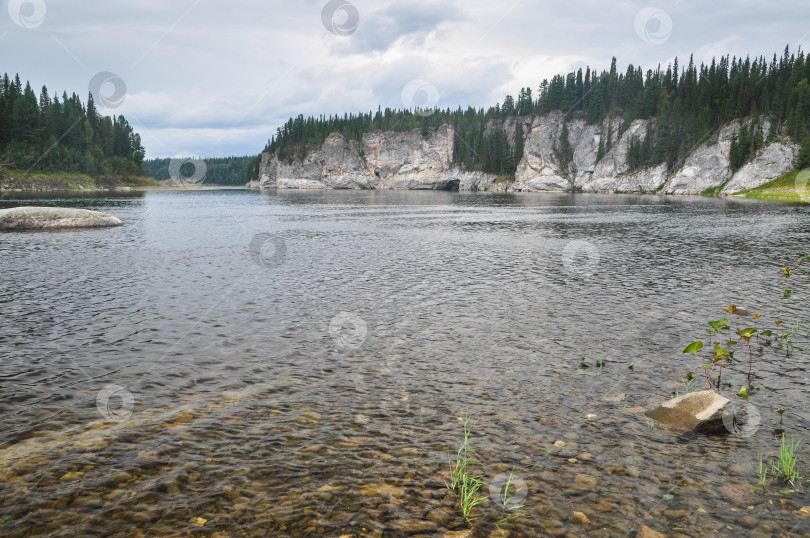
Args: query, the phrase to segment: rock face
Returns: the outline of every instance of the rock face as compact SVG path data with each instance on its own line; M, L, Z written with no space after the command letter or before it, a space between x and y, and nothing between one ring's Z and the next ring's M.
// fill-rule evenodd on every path
M43 207L20 207L10 209L0 210L0 231L15 231L53 229L103 227L118 226L125 224L120 219L104 213L80 209Z
M269 188L396 189L423 190L458 190L463 182L466 190L484 190L495 181L493 176L479 172L467 172L451 167L455 133L452 127L444 125L427 138L423 138L418 130L404 133L375 131L364 135L362 145L354 141L348 141L340 134L329 134L320 150L310 153L301 161L285 162L268 153L262 155L258 180L250 183L250 187Z
M524 154L517 167L513 191L560 191L571 190L573 186L573 181L564 176L567 172L562 171L554 150L557 141L562 130L563 115L560 111L535 118L531 126L531 130L524 142ZM581 131L580 124L569 128L569 139L574 147L573 141L575 136L574 132Z
M699 194L708 188L715 188L721 185L731 176L730 163L730 154L731 142L739 133L740 123L736 121L722 128L716 140L711 140L699 146L686 160L683 167L667 182L663 189L666 194Z
M259 171L259 188L291 188L295 189L318 188L375 188L371 183L373 177L361 159L359 145L355 142L347 142L343 136L338 134L330 134L319 151L311 152L301 161L285 162L268 153L263 153Z
M628 172L627 157L631 141L634 136L641 140L645 137L649 126L649 122L642 120L634 120L621 137L602 158L594 168L593 177L603 179L614 178ZM611 134L611 137L614 141L618 135L618 130L614 129ZM617 118L612 121L617 124L621 122L622 118ZM594 151L594 158L596 154Z
M262 155L258 178L247 185L253 188L410 189L492 191L568 191L632 193L645 192L661 192L669 194L697 194L723 186L722 193L732 193L760 186L792 169L797 161L798 145L784 141L776 142L764 148L753 160L732 176L730 165L731 142L738 136L743 122L735 121L723 127L718 134L696 147L678 170L667 169L666 165L629 171L628 154L632 139L644 140L648 132L656 128L654 120L633 120L620 135L618 130L625 120L620 114L606 119L600 124L588 125L583 119L573 119L558 111L535 117L517 117L489 121L485 127L487 135L502 129L513 148L519 132L524 135L524 151L516 169L514 182L496 183L494 174L461 170L452 166L455 140L454 127L444 125L425 138L418 130L407 132L373 132L363 135L362 142L348 141L340 134L329 135L320 149L312 151L303 158L284 161L268 153ZM571 163L561 163L557 153L564 123L568 129L573 156ZM758 118L757 125L766 140L774 127L767 118ZM597 163L600 141L611 147Z
M648 417L683 431L697 431L703 433L714 433L727 432L723 419L723 414L727 406L731 404L730 400L711 390L692 392L665 402L657 408L646 413Z
M776 142L761 150L755 158L740 169L724 187L722 192L729 194L752 189L774 180L795 168L798 163L799 145L788 142Z
M639 193L652 192L661 187L667 179L667 166L663 164L654 168L638 170L618 177L598 177L582 185L583 192L604 192L627 193Z

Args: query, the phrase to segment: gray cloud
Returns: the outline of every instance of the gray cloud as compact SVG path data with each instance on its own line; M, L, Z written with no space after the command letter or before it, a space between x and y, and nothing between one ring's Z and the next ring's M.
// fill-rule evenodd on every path
M400 40L406 40L412 46L421 46L431 33L440 31L444 23L457 24L467 20L467 16L460 6L454 2L427 1L419 3L396 3L366 14L361 14L361 23L348 43L348 50L354 53L367 53L384 51Z
M537 88L543 79L588 64L600 70L608 68L614 55L623 71L629 62L649 69L678 57L684 66L693 51L698 64L714 55L779 55L787 42L793 50L810 42L810 5L803 0L764 3L758 0L720 0L710 3L683 0L679 2L578 0L573 2L468 0L464 2L352 0L361 18L356 31L347 37L330 33L321 22L321 11L327 0L238 0L226 4L205 0L127 2L44 0L47 10L45 20L36 28L22 28L8 16L5 2L0 17L0 69L20 75L38 89L45 83L51 91L75 91L86 99L89 81L100 71L114 72L126 82L128 94L121 107L105 113L124 114L142 135L149 156L170 156L183 151L209 156L258 152L280 123L297 114L313 115L376 110L377 106L402 108L402 89L413 79L427 80L438 89L440 107L489 106L525 86ZM637 35L635 16L648 7L659 7L671 21L671 32L658 44Z

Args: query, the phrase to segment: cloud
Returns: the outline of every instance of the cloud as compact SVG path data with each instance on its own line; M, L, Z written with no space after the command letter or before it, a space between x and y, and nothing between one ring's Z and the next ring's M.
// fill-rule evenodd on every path
M347 50L353 53L363 53L384 52L400 40L407 47L421 47L429 35L440 30L444 24L455 25L468 19L466 14L456 2L446 2L430 1L418 3L413 2L392 4L368 13L361 13L361 20L357 30L347 42Z
M679 57L682 66L694 52L697 64L722 54L779 56L787 42L793 51L810 43L805 21L810 20L810 4L802 0L763 3L757 0L719 0L713 4L643 0L554 2L510 0L506 2L417 0L412 1L350 0L360 14L356 32L341 36L328 31L320 17L327 0L235 0L226 4L200 0L122 2L46 0L47 13L40 27L25 29L14 23L4 9L0 14L0 66L11 73L18 72L38 90L45 83L51 92L74 91L86 99L91 78L102 70L114 73L127 83L128 94L120 108L105 112L125 115L143 137L148 156L170 156L185 150L207 157L258 152L279 125L291 116L333 114L403 107L402 91L411 80L425 80L437 88L439 107L490 106L527 85L536 91L543 79L587 65L602 71L615 55L623 72L629 62L647 69ZM643 40L634 27L638 13L657 5L672 22L664 40Z

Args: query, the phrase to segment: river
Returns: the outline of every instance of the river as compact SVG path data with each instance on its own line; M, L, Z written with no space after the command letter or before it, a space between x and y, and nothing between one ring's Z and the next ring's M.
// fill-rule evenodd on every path
M781 436L810 440L808 352L800 349L807 338L808 271L783 279L781 268L810 253L810 206L724 198L601 195L372 191L278 191L212 190L113 196L2 199L0 206L55 205L103 210L126 221L122 228L0 234L0 357L0 535L136 535L301 536L390 536L440 533L468 528L446 487L448 460L462 443L464 418L469 415L484 500L474 511L476 535L489 536L499 523L513 535L630 536L642 524L669 535L801 535L810 532L807 488L774 485L756 494L758 458L776 456ZM750 428L724 436L682 437L644 417L643 411L686 389L681 380L700 363L681 352L733 303L763 315L756 326L775 329L774 319L800 323L793 350L756 341L753 360L755 390L746 401L734 395L746 382L747 360L738 353L722 375L735 406L760 415ZM509 472L518 486L508 511L497 506ZM800 470L810 476L810 448L801 443Z

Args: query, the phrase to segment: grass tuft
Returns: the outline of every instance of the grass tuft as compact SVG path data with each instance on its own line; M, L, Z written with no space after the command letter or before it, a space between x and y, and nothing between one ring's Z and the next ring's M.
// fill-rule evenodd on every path
M448 489L458 496L463 517L470 525L475 519L472 515L473 509L484 501L478 493L483 485L483 479L479 476L472 473L471 466L480 465L480 463L470 458L479 447L470 446L469 441L474 425L470 423L470 417L465 415L464 428L464 440L457 452L455 464L448 455L450 466L450 483L445 484Z
M513 486L514 492L510 494L509 489L514 479L514 469L512 469L505 484L503 494L501 498L502 506L501 505L503 517L495 524L498 529L501 529L501 525L507 525L512 520L523 516L523 514L516 512L526 505L519 505L509 506L511 502L517 494L517 489Z
M801 479L797 468L798 458L796 451L801 441L796 441L793 439L788 443L783 434L780 449L779 460L772 460L771 465L771 473L774 478L784 484L789 484L794 485L795 482Z

